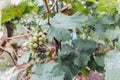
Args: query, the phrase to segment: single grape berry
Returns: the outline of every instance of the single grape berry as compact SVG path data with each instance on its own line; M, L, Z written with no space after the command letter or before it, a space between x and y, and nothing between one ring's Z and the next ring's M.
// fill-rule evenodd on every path
M42 44L43 46L43 42L39 42L40 47Z
M37 37L33 37L32 41L30 41L34 43L38 41Z
M33 45L33 48L37 48L38 46L37 42L36 44L35 42Z
M44 53L47 55L49 55L49 52Z
M32 44L30 41L29 46L33 46L33 42Z

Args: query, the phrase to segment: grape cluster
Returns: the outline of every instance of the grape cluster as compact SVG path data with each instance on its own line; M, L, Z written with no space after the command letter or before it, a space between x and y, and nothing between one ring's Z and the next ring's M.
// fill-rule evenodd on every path
M46 58L47 56L48 54L49 56L48 48L45 46L46 42L46 38L45 34L41 33L39 34L38 34L32 38L29 44L30 48L31 51L32 49L32 58L36 58L34 59L39 58L41 60L42 58L42 60Z

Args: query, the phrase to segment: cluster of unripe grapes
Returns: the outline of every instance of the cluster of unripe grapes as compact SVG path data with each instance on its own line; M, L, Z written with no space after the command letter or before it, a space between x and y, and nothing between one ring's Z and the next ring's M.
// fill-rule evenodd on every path
M43 59L41 60L47 59L45 58L49 55L48 48L45 46L46 42L46 38L45 34L41 33L38 34L32 38L29 44L30 49L32 52L32 58L38 59L40 60Z

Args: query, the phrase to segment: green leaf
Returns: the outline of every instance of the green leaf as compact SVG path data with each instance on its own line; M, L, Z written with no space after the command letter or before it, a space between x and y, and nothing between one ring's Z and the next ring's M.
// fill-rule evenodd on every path
M77 39L73 41L73 44L77 51L76 50L77 58L75 58L74 63L76 65L81 67L85 67L90 59L91 56L94 51L95 51L96 47L96 43L90 40Z
M87 0L85 1L92 2L96 2L96 0Z
M119 27L115 27L115 29L107 29L105 33L105 37L109 39L111 41L117 38L120 38L120 28ZM112 33L112 34L111 35L111 33Z
M77 66L71 64L74 64L72 63L65 63L67 64L63 64L62 67L66 74L65 73L65 77L64 80L72 80L74 76L78 73L79 69Z
M53 37L54 37L58 40L61 41L59 40L66 41L72 39L70 33L69 31L68 33L68 30L61 28L58 27L58 28L50 26L49 31L48 29L48 34Z
M103 66L104 67L105 66L104 61L104 55L100 55L102 56L97 56L95 57L95 61L99 66Z
M77 12L77 11L87 14L89 13L89 9L88 8L84 8L86 7L81 3L78 1L76 2L71 3L73 4L73 12Z
M105 59L105 71L106 69L105 76L105 80L119 80L120 74L120 64L119 66L120 62L120 52L119 51L115 49L115 50L110 51L106 54Z
M34 80L34 78L35 78L35 80L64 80L64 75L65 74L61 67L58 63L55 62L49 62L45 64L37 64L33 66L32 71L34 74L31 76L30 80ZM36 77L36 78L35 77Z
M66 41L71 39L70 32L69 34L68 29L76 29L77 28L82 29L83 23L86 23L84 22L88 19L85 15L78 13L73 14L75 15L69 16L59 13L57 14L50 20L51 22L50 23L51 25L48 31L48 34L52 36L53 37L54 37L58 40Z
M95 24L95 30L96 34L100 36L104 36L104 35L106 28L105 26L98 22L99 23Z
M82 51L80 50L85 51L91 50L89 51L94 51L96 48L97 47L95 42L90 40L82 39L75 39L77 40L73 40L73 44L77 49L78 50Z
M86 20L88 20L87 16L84 15L79 13L80 12L75 13L74 15L70 16L65 15L61 13L58 13L52 18L50 23L53 27L67 29L75 29L80 27L84 25L83 22L84 24Z
M116 1L118 0L99 0L99 2L98 0L99 4L97 8L98 11L110 13L115 13L116 9L116 8L119 4L120 3Z
M12 19L16 17L20 17L24 11L27 5L27 3L25 2L20 3L18 6L15 7L11 5L9 6L8 6L2 10L2 23L4 23L11 20Z
M26 51L28 52L25 52L23 56L17 61L18 65L20 65L29 61L30 56L30 52Z
M87 52L83 51L79 51L78 53L77 51L77 56L74 60L74 64L80 67L85 67L90 59L91 55L90 53L86 51Z
M80 68L80 71L84 77L88 77L89 73L89 72L86 68L82 68L81 70Z
M74 48L71 46L67 44L64 44L62 47L61 51L58 53L58 57L63 57L64 58L69 55L73 52L74 52Z
M74 66L74 62L73 64L75 57L76 59L76 55L73 47L67 44L64 44L62 47L61 51L58 53L58 60L60 60L60 62L64 71L65 71L65 76L64 80L72 80L74 76L78 73L79 69L79 67L75 65Z
M105 24L109 24L110 25L115 23L115 20L113 16L111 15L104 15L101 20L102 20L102 23Z
M38 7L34 5L32 6L27 5L23 13L22 12L23 17L25 14L28 14L32 12L37 12L38 11Z

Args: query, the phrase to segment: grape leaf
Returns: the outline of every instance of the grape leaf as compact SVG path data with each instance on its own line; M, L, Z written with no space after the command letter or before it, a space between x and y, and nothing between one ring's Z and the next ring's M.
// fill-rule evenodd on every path
M85 24L82 24L86 22L84 21L87 21L88 17L87 19L87 16L84 15L79 13L75 13L74 15L70 16L65 15L61 13L59 13L55 15L50 21L51 21L50 24L51 24L49 30L48 29L48 34L52 36L53 37L54 37L58 40L66 41L71 39L70 33L66 30L71 29L76 29L78 27L80 29L82 29L82 26Z
M75 13L74 15L70 16L65 15L61 13L56 14L51 20L51 22L50 22L52 26L58 28L71 29L75 29L76 27L80 28L79 27L84 25L83 22L84 24L87 19L88 21L88 17L84 15L79 13L80 12Z
M69 55L73 52L74 52L74 48L71 46L67 44L64 44L62 47L61 51L58 53L58 57L65 57Z
M103 66L104 67L105 66L104 61L104 55L100 55L102 56L97 56L95 57L95 61L99 66Z
M109 24L110 25L115 23L115 20L113 16L111 15L104 15L101 20L102 20L102 23L105 24Z
M74 48L75 46L77 51L76 50L77 58L75 58L74 63L76 65L80 66L81 67L85 67L83 66L87 65L88 61L90 60L91 54L95 51L96 47L96 43L90 40L77 39L73 41Z
M56 39L60 41L60 40L65 41L72 39L70 33L65 29L61 28L57 27L59 28L53 27L51 26L48 32L49 35L56 38Z
M22 2L17 6L15 7L11 5L9 6L8 6L2 10L2 23L9 21L14 18L16 17L20 17L24 11L26 7L27 3L26 2Z
M88 14L89 13L89 9L88 8L84 8L86 7L81 3L79 1L77 2L73 2L73 12L77 12L77 11Z
M28 61L30 57L30 52L26 51L21 58L19 58L17 62L19 66L20 65L24 63L28 62Z
M54 62L49 62L45 64L37 64L33 66L32 71L34 73L31 77L30 80L64 80L63 77L64 79L64 74L65 74L63 70L62 70L60 65L58 63Z
M97 8L98 11L110 13L114 13L116 11L116 7L120 4L116 1L118 0L99 0L99 2L98 0L99 4Z
M105 33L105 37L112 41L113 40L117 38L120 38L120 28L118 27L114 28L116 29L107 29ZM112 34L111 35L111 33L112 33Z
M78 73L79 69L77 66L73 65L74 63L66 61L63 65L62 63L62 67L65 73L65 76L64 80L72 80L74 76Z
M106 54L105 59L105 71L106 69L105 76L105 80L119 80L120 74L120 64L119 66L120 62L120 52L119 51L115 49L115 50L110 51Z
M79 50L86 51L91 50L92 51L96 49L96 47L97 47L95 42L90 40L82 39L78 38L80 39L73 40L73 45Z
M102 36L104 35L106 28L106 27L99 22L95 24L95 31L97 35Z
M62 47L61 51L58 53L58 60L60 60L60 62L64 71L65 71L65 76L64 80L72 80L75 75L77 74L79 69L78 66L74 65L74 62L73 64L75 57L76 59L76 56L75 51L73 47L67 44L64 44Z
M77 52L77 58L75 58L74 63L76 65L80 67L85 67L90 59L91 54L89 52L81 51L82 52Z

